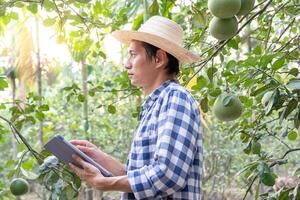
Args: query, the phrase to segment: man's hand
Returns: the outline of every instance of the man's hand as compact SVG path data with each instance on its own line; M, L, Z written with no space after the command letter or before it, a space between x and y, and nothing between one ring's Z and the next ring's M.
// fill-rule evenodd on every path
M86 162L79 157L73 154L73 158L81 165L83 169L80 168L70 163L69 164L70 167L74 170L76 174L80 179L84 181L90 186L97 189L104 191L117 191L132 192L129 183L127 176L108 177L104 177L99 170L92 165Z
M101 164L102 164L104 160L107 155L103 152L95 145L86 140L71 140L70 142L87 155L97 162Z
M84 181L90 186L99 189L104 190L104 188L99 188L100 185L101 187L101 181L105 178L97 168L90 164L84 161L79 157L75 155L71 156L84 168L82 169L76 166L71 163L69 163L69 165L74 171L79 178Z
M71 140L70 142L83 152L90 157L95 161L105 168L113 174L117 176L120 175L125 175L125 167L122 163L115 159L111 156L107 154L102 151L95 145L86 140Z

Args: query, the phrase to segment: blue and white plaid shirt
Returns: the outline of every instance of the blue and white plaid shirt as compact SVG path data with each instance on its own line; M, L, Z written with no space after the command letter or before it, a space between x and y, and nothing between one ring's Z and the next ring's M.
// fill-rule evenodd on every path
M131 149L127 162L126 171L133 193L122 193L122 199L166 199L189 200L197 200L201 199L201 183L203 158L202 147L202 127L200 121L200 114L197 104L191 94L175 80L170 80L165 82L158 88L154 90L143 104Z

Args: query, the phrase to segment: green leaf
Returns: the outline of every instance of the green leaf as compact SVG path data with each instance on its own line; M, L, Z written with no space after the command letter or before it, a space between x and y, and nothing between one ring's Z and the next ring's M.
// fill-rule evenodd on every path
M289 198L289 196L290 190L285 190L283 187L280 191L279 189L280 192L278 198L275 200L288 200ZM276 195L278 193L277 191Z
M275 176L271 173L264 173L260 175L260 178L262 182L263 183L268 186L273 186L275 183Z
M202 75L198 77L197 80L197 87L201 88L205 86L207 83L207 81L204 76L203 77Z
M21 172L26 179L30 180L34 180L38 178L38 175L30 171L26 171L26 170L22 168L24 167L20 167Z
M74 173L73 180L72 181L77 189L79 189L81 186L81 179L75 174Z
M18 20L19 18L18 13L14 12L12 12L9 14L10 18L11 18L15 20Z
M144 14L142 13L138 15L137 15L133 22L132 30L138 30L141 25L143 22Z
M259 164L256 160L255 162L248 164L239 171L238 171L237 175L239 175L249 170L254 171L257 167L258 163Z
M49 106L46 104L44 104L40 106L39 109L41 111L48 111L49 110Z
M35 3L30 3L27 7L28 10L34 14L36 14L38 10L37 4Z
M2 109L6 109L6 108L5 104L1 103L0 106L0 111Z
M74 199L78 194L78 192L73 190L72 186L70 185L69 185L65 187L59 195L59 200L72 199Z
M216 97L220 95L222 92L223 91L219 88L216 88L211 90L210 89L209 93L212 97Z
M227 45L232 48L238 50L238 44L236 40L235 39L231 39L228 43Z
M254 54L257 55L261 55L262 51L261 45L259 45L255 47L253 51Z
M277 60L272 64L272 68L273 70L277 70L284 66L285 60L286 59L282 58Z
M262 69L266 68L272 61L276 56L276 54L272 54L274 55L265 55L261 56L261 58L259 60L260 63L258 64L260 65Z
M270 83L259 88L255 90L250 93L250 96L256 96L268 90L271 90L277 87L278 85L277 83L271 82Z
M274 93L273 93L268 102L266 108L265 106L265 111L266 115L268 115L272 109L275 103L278 98L278 93L276 92Z
M268 165L264 162L260 162L258 166L257 165L258 174L261 175L267 173L271 173L271 171Z
M291 90L292 91L296 90L300 90L300 79L292 79L287 83L286 87L287 85L287 88Z
M249 141L250 137L250 135L244 132L243 132L241 133L240 134L240 139L242 143L247 143Z
M4 79L0 77L0 91L2 91L9 86L8 85L8 84Z
M294 76L297 77L299 72L298 68L292 68L291 70L290 68L289 74Z
M197 13L193 15L192 19L192 23L193 27L198 28L204 28L206 26L207 22L207 17L205 12L202 12L201 11L197 12Z
M45 115L41 112L37 111L35 114L35 117L40 121L44 121L45 117Z
M44 20L43 23L46 27L49 27L55 24L56 20L55 18L48 18Z
M47 174L44 180L46 185L49 185L50 186L55 184L59 179L59 178L58 174L53 171L52 171L48 174Z
M106 59L107 58L105 53L101 51L99 51L98 54L99 55L104 59Z
M107 108L109 113L114 114L116 113L116 109L115 106L111 105L110 104Z
M206 113L207 111L208 113L208 101L207 97L204 98L200 100L200 105L202 112Z
M243 149L243 152L246 154L250 154L251 150L251 143L249 142L246 148Z
M153 0L153 1L149 8L149 15L152 16L160 14L159 13L159 6L157 0Z
M290 100L288 104L284 109L280 117L280 124L284 118L285 120L291 112L297 108L298 102L296 99L291 99L293 100Z
M261 144L260 143L256 141L252 141L251 146L251 152L254 154L260 154L261 150Z
M208 67L207 74L207 75L210 81L212 82L214 75L217 71L217 68L215 67L210 67L209 69Z
M55 10L55 6L53 2L49 0L43 0L43 7L47 10L45 11L50 12L54 10Z

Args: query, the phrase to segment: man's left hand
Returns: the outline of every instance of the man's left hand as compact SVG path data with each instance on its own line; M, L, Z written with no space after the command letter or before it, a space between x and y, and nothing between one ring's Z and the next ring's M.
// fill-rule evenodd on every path
M69 163L69 166L73 169L76 174L81 180L86 182L89 186L99 189L103 190L105 189L100 186L104 184L101 184L102 181L103 183L105 178L98 169L92 165L86 162L79 157L75 155L73 155L74 160L75 160L81 165L83 169L80 168L71 163Z

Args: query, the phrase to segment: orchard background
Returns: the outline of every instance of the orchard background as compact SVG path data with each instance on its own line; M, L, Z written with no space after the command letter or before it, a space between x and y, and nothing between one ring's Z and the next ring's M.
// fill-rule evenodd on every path
M182 66L179 79L195 96L201 109L204 128L204 162L203 193L204 199L296 199L300 199L300 128L300 58L300 0L258 0L249 14L237 17L238 23L237 33L230 39L219 41L211 36L208 27L213 16L208 9L208 2L200 0L132 0L128 1L106 0L0 0L0 195L0 199L16 199L9 190L10 182L15 178L25 178L29 183L29 192L18 199L118 199L118 193L95 191L85 185L65 166L53 159L42 147L49 139L58 134L68 139L74 138L90 140L106 152L125 162L130 146L139 111L144 98L140 89L132 86L122 65L126 57L126 49L108 37L112 31L124 28L137 30L143 21L154 15L161 15L172 19L182 25L185 35L184 46L199 55L201 59L195 64ZM242 103L243 113L237 120L226 122L219 121L212 112L214 103L218 96L225 93L237 96Z

